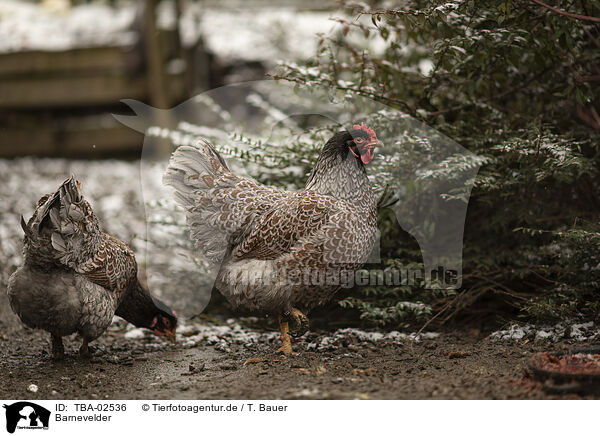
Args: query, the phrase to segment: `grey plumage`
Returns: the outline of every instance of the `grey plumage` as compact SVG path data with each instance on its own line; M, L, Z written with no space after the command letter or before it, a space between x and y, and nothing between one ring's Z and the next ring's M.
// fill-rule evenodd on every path
M91 282L83 276L68 270L43 271L39 268L27 264L20 267L10 278L8 284L8 292L11 308L19 317L24 324L31 328L43 329L55 336L60 337L78 333L89 341L96 339L102 334L111 323L117 304L114 294L106 292L104 288Z
M98 338L110 324L116 312L125 319L129 318L138 326L154 329L158 333L174 337L177 321L175 315L165 306L158 307L146 289L142 287L137 278L137 265L134 254L123 242L101 231L99 222L90 205L81 195L77 181L72 177L63 183L55 193L44 196L39 201L32 217L27 224L21 217L21 225L24 231L24 264L9 278L8 295L11 307L25 325L48 331L53 337L53 357L58 358L63 356L62 337L76 332L83 338L82 353L87 354L87 343ZM118 311L120 303L126 299L126 305Z
M296 307L308 309L326 302L340 287L340 276L356 270L367 260L376 239L377 227L376 201L363 165L372 159L374 147L379 144L373 131L365 126L357 126L350 132L340 132L334 135L323 148L305 189L294 192L268 187L253 180L233 174L210 143L202 138L194 147L182 146L175 151L162 181L175 189L174 198L184 208L193 243L203 256L220 267L215 286L233 305L252 310L283 315L293 313L300 319L307 320ZM337 276L337 282L325 283L305 278L315 274ZM284 352L291 352L291 348L284 338ZM282 338L287 327L282 324Z

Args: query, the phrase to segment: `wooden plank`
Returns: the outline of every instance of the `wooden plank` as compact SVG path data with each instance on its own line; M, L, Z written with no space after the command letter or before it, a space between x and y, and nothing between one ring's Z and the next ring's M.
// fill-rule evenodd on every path
M129 154L141 154L143 143L143 135L125 126L114 125L105 128L95 127L70 130L53 129L49 126L43 126L39 128L27 130L11 129L2 129L2 140L0 148L0 157L15 157L31 155L55 157L104 157L108 155Z
M54 155L55 151L54 136L53 130L48 126L37 126L27 129L19 129L0 127L0 157L10 157L32 155Z
M147 80L144 76L132 78L120 75L103 75L99 76L70 77L66 76L46 78L27 78L0 80L0 108L6 109L12 108L16 109L85 106L117 104L121 99L127 99L148 100L148 87ZM185 86L183 74L168 76L167 83L170 102L184 98Z
M36 51L5 53L0 55L0 75L34 74L69 73L84 71L133 71L141 66L141 58L132 47L94 47L90 48L82 48L56 52Z
M59 153L64 156L82 156L89 157L122 154L141 154L144 139L144 135L131 129L123 126L122 127L102 128L80 131L66 132L60 148Z
M0 81L0 108L29 108L79 106L113 104L124 98L144 99L147 93L146 79L142 77L132 78L120 75L101 75L97 76L72 77L62 76L45 78L32 78L8 79Z

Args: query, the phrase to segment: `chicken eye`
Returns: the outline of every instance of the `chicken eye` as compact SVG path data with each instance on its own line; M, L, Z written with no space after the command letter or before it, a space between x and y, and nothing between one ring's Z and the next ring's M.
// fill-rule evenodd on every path
M364 139L359 137L360 138L355 138L354 142L355 141L357 143L361 143L365 140Z
M163 316L161 316L161 319L164 330L169 330L171 327L171 323L169 319Z

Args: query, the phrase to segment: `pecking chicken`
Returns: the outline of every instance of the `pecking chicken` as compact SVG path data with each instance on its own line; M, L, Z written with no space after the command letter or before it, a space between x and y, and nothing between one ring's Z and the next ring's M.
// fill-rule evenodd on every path
M196 248L210 261L220 266L214 286L235 306L279 316L282 346L276 351L291 355L290 324L299 331L308 328L308 320L303 312L326 302L340 288L345 275L352 274L365 263L375 243L377 231L377 204L364 166L374 158L374 148L381 145L373 130L362 124L333 135L324 146L303 190L293 192L267 187L253 180L234 175L209 141L201 139L195 147L181 146L173 154L162 182L174 188L175 200L186 210L186 219Z
M137 265L134 254L125 243L101 231L99 222L91 207L81 194L79 183L72 177L63 183L55 193L46 195L39 200L35 212L27 224L21 216L21 223L24 233L24 264L9 278L8 295L11 307L25 325L49 331L52 339L52 358L59 359L64 357L62 337L78 332L83 340L79 353L83 356L89 355L88 343L99 337L111 323L115 314L140 327L149 329L174 341L177 324L177 318L173 311L160 301L152 297L137 279Z

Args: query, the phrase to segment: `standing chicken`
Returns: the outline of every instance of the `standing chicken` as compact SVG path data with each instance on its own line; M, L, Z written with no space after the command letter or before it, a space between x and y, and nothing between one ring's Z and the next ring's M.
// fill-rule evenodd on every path
M376 240L377 226L377 205L364 167L373 159L375 147L380 145L373 130L363 124L354 126L351 130L336 133L324 146L304 190L293 192L266 187L253 180L234 175L212 145L201 139L196 147L182 146L174 152L163 181L175 189L175 199L186 211L186 217L195 246L212 262L221 266L214 286L235 306L279 315L282 345L278 352L292 354L289 332L289 321L297 328L308 328L308 320L302 312L324 303L340 288L344 275L352 274L366 262Z
M167 306L155 299L142 287L137 277L137 266L134 254L123 242L101 231L98 220L89 204L80 194L78 182L72 177L63 183L57 191L41 198L33 215L27 224L21 217L21 225L25 233L24 242L24 264L9 278L8 295L11 307L24 324L32 328L39 328L52 333L52 357L58 359L64 357L63 337L77 332L84 339L79 353L84 356L89 354L88 343L101 335L111 323L115 313L137 326L150 329L158 335L163 335L174 341L177 324L177 318Z

